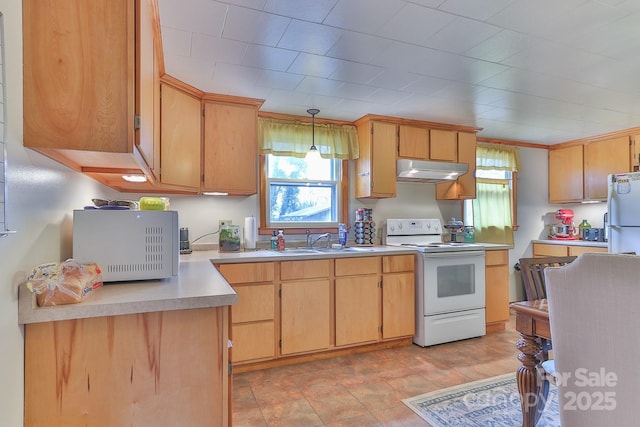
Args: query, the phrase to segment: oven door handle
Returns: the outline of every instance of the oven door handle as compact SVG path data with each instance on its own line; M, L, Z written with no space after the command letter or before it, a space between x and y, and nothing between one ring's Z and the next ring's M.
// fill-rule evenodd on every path
M457 257L485 257L485 250L472 250L470 251L443 252L428 252L424 253L424 256L430 258L441 258L448 257L446 258Z

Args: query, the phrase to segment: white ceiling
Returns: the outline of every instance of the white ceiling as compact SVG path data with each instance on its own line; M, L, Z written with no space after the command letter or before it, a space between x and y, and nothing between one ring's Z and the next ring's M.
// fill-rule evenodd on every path
M319 118L353 121L369 113L484 128L478 136L544 144L552 144L640 126L640 0L228 0L158 0L166 73L207 92L265 99L261 111L307 116L307 108L320 108Z

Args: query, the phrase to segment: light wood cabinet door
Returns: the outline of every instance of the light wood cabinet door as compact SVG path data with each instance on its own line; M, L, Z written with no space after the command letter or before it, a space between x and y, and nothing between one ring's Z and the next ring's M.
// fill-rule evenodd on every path
M209 425L227 426L229 416L228 337L228 307L217 307L69 320L29 324L25 326L25 359L24 426L106 425L111 426Z
M608 188L607 176L612 173L631 172L631 146L629 136L624 136L617 138L589 143L584 146L584 183L585 199L590 200L606 200Z
M251 195L257 193L257 165L258 158L257 135L257 108L253 106L220 102L204 101L203 185L202 190L207 191L225 192L234 195Z
M425 160L429 158L429 129L415 126L405 125L399 125L398 130L398 157L402 158L419 159Z
M486 252L485 268L486 316L486 323L490 324L509 321L509 258L507 250L490 250Z
M396 196L397 181L396 170L396 154L397 133L395 124L375 121L366 121L357 125L359 141L360 156L356 161L356 177L355 198L387 198Z
M450 130L430 129L430 159L432 160L456 162L458 159L458 155L457 132Z
M558 256L568 256L568 245L553 244L535 243L533 245L533 257Z
M549 189L549 203L558 203L582 200L584 196L583 187L583 145L577 145L558 149L549 150L548 157Z
M201 130L201 100L173 86L166 84L161 84L161 160L160 179L163 184L177 185L196 189L200 187L201 154L202 135Z
M36 0L24 0L23 5L24 146L34 148L85 150L104 152L132 153L134 141L135 85L135 2L124 0L69 1L65 0L40 1Z
M337 277L335 281L335 346L340 346L377 341L379 336L380 318L380 301L379 276L374 274L343 277Z
M436 183L436 199L445 200L472 199L476 197L476 179L475 175L476 169L476 134L468 132L458 132L458 157L457 162L468 164L468 171L453 182Z
M406 336L413 336L415 332L415 276L413 272L407 272L403 273L389 273L383 275L382 284L382 339L388 339Z
M330 330L331 326L330 319L330 287L331 283L329 279L309 279L305 280L281 282L281 353L285 355L297 353L324 350L330 346Z
M608 248L602 247L580 246L575 246L571 245L573 246L568 246L568 256L578 256L585 253L604 253L608 252Z

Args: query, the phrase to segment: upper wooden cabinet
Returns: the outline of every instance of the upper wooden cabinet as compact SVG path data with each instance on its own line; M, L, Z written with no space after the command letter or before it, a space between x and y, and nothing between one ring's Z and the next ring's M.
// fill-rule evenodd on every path
M360 156L356 161L356 175L355 198L387 198L396 196L396 149L397 135L396 124L371 120L366 118L356 122L358 134Z
M158 103L157 92L157 52L152 33L157 12L152 1L98 0L89 2L81 0L53 0L45 3L35 0L23 0L24 146L40 152L78 171L83 172L116 189L138 191L152 191L152 184L131 184L121 179L121 174L144 173L152 182L154 178L151 169L156 165L155 152L157 141L153 122Z
M585 199L590 200L606 200L608 188L607 181L607 176L612 173L627 172L631 171L631 146L629 136L623 136L616 138L589 143L584 146L584 183Z
M235 195L249 195L257 193L257 166L258 152L257 129L257 113L260 103L244 104L219 101L205 100L204 109L203 175L202 191L223 192Z
M434 160L456 162L458 161L458 140L457 136L458 132L452 130L430 129L430 159Z
M169 185L177 185L191 188L197 191L200 185L202 132L201 130L202 104L199 98L180 88L165 83L161 85L162 96L161 101L161 165L159 177L161 183Z
M633 147L629 135L582 144L568 146L549 150L549 203L579 202L586 200L604 201L607 197L607 175L613 173L628 172L632 170L632 155Z
M473 132L457 132L457 162L468 164L468 171L453 182L445 182L436 184L436 200L445 200L472 199L476 197L476 179L475 175L476 169L476 134Z
M430 141L428 128L409 125L399 125L398 130L398 157L401 158L419 159L428 160L430 155L429 150Z

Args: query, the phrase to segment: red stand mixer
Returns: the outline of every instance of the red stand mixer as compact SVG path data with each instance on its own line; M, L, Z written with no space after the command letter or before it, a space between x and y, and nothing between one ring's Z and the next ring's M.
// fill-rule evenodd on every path
M550 239L569 240L577 239L577 228L573 222L574 216L573 210L567 209L560 209L555 213L555 217L562 223L551 225L550 230Z

